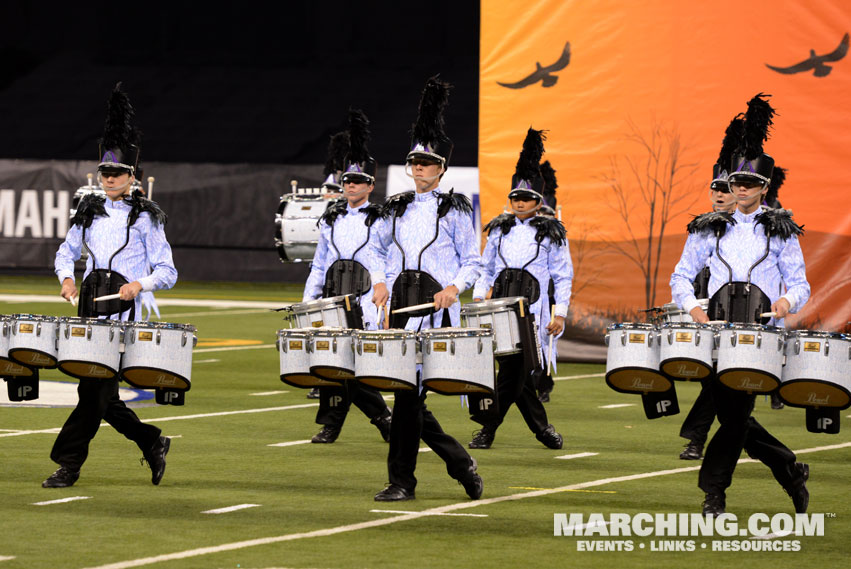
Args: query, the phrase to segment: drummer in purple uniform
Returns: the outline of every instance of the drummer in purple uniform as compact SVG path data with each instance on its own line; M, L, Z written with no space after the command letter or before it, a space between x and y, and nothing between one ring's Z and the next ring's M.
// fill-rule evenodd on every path
M303 294L303 301L353 294L358 298L363 314L364 329L376 329L379 324L376 306L373 302L373 290L370 274L377 274L384 280L384 260L368 242L376 237L375 223L381 216L381 207L368 202L375 185L376 162L369 154L367 147L369 135L367 116L361 110L349 110L349 149L341 179L344 197L331 203L319 221L320 237ZM391 412L378 390L348 380L344 386L325 386L319 388L320 404L316 417L316 423L324 426L310 441L314 443L332 443L338 438L352 402L360 409L378 429L385 441L389 440Z
M480 272L479 240L474 231L471 204L465 196L440 188L440 180L448 165L453 145L443 130L443 111L448 101L449 85L434 77L429 79L423 92L406 167L417 189L391 197L385 204L387 215L380 244L387 254L387 286L391 291L391 310L431 302L434 308L391 316L391 327L415 330L460 325L459 294L473 285ZM475 461L457 440L445 432L425 403L425 390L396 392L392 418L388 464L389 485L375 495L375 501L397 501L414 499L417 480L414 475L421 439L445 462L448 474L462 485L471 499L478 499L484 489Z
M483 256L483 271L473 291L474 300L482 300L492 287L492 298L525 297L529 304L528 312L534 316L530 345L524 347L521 353L498 357L497 394L495 405L479 408L486 398L470 396L472 418L483 425L468 446L477 449L490 448L498 428L512 404L516 403L528 426L538 440L551 449L562 449L563 438L548 421L546 410L536 394L535 378L541 376L552 354L545 350L545 358L537 362L537 370L526 364L531 352L538 351L539 340L535 338L540 330L542 337L559 336L563 330L570 299L573 269L565 230L561 222L550 216L535 216L543 202L543 179L540 174L539 164L543 151L543 132L529 128L512 182L509 197L512 213L499 215L485 227L490 230ZM551 315L547 288L552 277L554 285L555 313Z
M79 316L104 317L122 320L140 320L142 315L140 292L172 288L178 278L164 230L166 216L155 203L130 190L139 160L138 133L130 126L134 113L126 94L120 88L120 82L115 88L109 101L106 124L99 150L100 161L98 172L107 197L90 193L81 201L66 237L56 254L55 271L62 285L61 296L66 299L79 298ZM76 482L88 453L89 445L103 420L139 446L152 471L152 483L158 485L163 476L170 443L158 427L141 422L134 412L125 405L118 396L118 376L112 379L80 380L78 388L79 401L59 433L50 457L61 467L41 484L47 488L71 486ZM74 262L79 259L84 248L89 252L84 280L78 293L74 278ZM121 299L93 302L93 298L118 292Z
M810 292L798 236L803 230L792 220L790 211L760 207L774 172L774 160L761 149L775 113L761 93L749 102L743 131L729 163L729 183L738 203L734 214L720 214L702 224L689 235L681 258L670 280L673 300L699 323L722 319L736 320L737 313L747 312L755 301L760 306L756 309L774 312L775 316L765 324L782 325L782 320L788 313L797 311L809 300ZM697 484L705 493L703 514L721 515L726 509L726 494L743 447L749 455L767 465L778 482L791 497L796 513L806 512L809 500L806 484L809 474L809 466L796 461L795 454L751 417L755 396L742 391L733 391L715 379L712 383L714 401L720 426L707 447ZM708 261L710 268L710 314L705 313L695 298L692 280ZM779 294L781 281L787 287L784 295Z

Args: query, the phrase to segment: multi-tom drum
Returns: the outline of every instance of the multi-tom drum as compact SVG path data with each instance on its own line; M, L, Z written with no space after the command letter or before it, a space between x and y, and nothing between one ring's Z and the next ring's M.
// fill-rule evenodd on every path
M779 395L789 405L799 407L826 407L844 409L851 406L851 338L843 334L819 331L796 330L787 332L785 348L786 363L783 368Z
M279 205L275 218L275 244L282 262L308 262L313 259L319 238L318 220L325 211L328 204L327 198L317 194L288 194L281 197Z
M785 333L783 329L772 326L753 324L728 323L721 326L718 333L718 351L717 372L718 380L731 389L758 394L770 393L776 389L780 383L783 365L783 350Z
M28 366L42 368L56 368L58 359L57 348L58 318L53 316L46 316L30 314L12 314L11 319L11 334L9 340L8 355L14 362Z
M120 346L123 339L124 323L119 321L92 318L64 317L59 319L58 362L59 369L66 374L79 379L111 379L119 372L121 360Z
M661 318L663 322L692 322L694 321L690 314L683 309L679 308L674 302L665 304L661 308ZM706 312L708 310L709 300L707 299L698 299L699 306Z
M420 337L422 344L423 361L422 376L424 386L438 393L446 395L478 393L492 394L494 390L494 330L469 328L439 328L420 331Z
M394 329L396 330L353 331L353 340L355 347L355 379L364 384L383 391L408 391L417 389L416 357L419 346L416 333L408 330Z
M306 388L311 388L319 386L340 386L341 382L324 379L314 375L310 371L310 347L314 329L282 329L277 331L277 347L279 352L280 366L280 377L281 381L295 387Z
M715 329L709 325L692 322L665 322L660 329L661 340L660 353L660 371L668 377L678 380L700 380L709 376L713 370L713 361L712 356L715 345Z
M34 375L34 370L15 361L8 356L10 339L12 334L12 328L14 320L10 315L0 315L0 376L7 377L30 377Z
M672 387L672 382L659 371L661 336L659 331L653 324L625 322L608 325L605 341L607 347L606 382L614 390L625 393L666 392Z
M161 322L125 322L125 347L120 370L121 378L135 387L143 389L159 388L181 390L189 390L191 385L192 352L197 339L194 326L186 324L176 324Z
M521 300L525 302L525 297L507 297L498 299L480 301L466 304L461 307L461 314L465 321L465 327L475 328L492 329L494 333L494 348L493 355L498 356L521 353L521 339L517 315L514 308Z
M287 307L296 323L295 328L339 327L344 328L348 327L347 312L355 301L348 295L344 295L297 303Z
M334 381L342 381L354 379L354 353L352 341L352 330L347 328L329 327L314 328L311 337L309 361L310 365L310 373L323 379Z

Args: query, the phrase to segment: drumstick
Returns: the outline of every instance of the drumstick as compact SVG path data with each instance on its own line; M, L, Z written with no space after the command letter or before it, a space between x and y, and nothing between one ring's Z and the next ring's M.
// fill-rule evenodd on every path
M774 312L763 312L765 313L761 313L760 316L761 318L772 317L776 317L778 313Z
M727 322L729 321L721 320L715 320L713 321L709 321L705 324L714 325L721 325L729 323Z
M153 183L154 185L155 179L153 176L147 178L148 184L148 193L147 198L152 200Z
M116 293L114 294L101 296L101 297L94 298L94 302L112 300L121 298L120 297L120 293Z
M432 302L424 303L419 305L415 305L403 308L393 310L391 314L397 314L411 312L431 308L436 308L436 303Z
M77 307L78 303L78 298L77 296L73 296L69 298L69 302L71 303L73 307Z
M390 323L389 312L386 308L386 304L385 304L381 306L385 309L384 314L385 329L390 329Z

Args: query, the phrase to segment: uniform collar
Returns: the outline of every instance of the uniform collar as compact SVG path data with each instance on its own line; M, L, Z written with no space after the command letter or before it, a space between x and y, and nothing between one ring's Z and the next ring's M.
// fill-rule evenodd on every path
M749 214L744 214L737 208L733 215L733 216L738 222L745 223L753 223L756 216L763 211L762 205L753 212Z
M350 204L347 203L346 209L347 208L347 213L358 213L362 211L364 209L371 205L371 204L368 199L364 203L359 206L355 208L352 208Z
M436 199L437 195L441 193L439 186L430 192L422 193L415 192L415 201L422 202L428 201Z

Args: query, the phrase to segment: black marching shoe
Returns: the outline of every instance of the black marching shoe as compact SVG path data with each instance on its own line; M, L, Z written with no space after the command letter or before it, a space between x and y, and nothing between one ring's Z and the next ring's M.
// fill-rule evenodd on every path
M315 387L311 388L306 397L308 399L319 399L320 397L320 393L319 388Z
M776 392L772 392L770 395L771 408L775 410L779 410L784 408L784 403Z
M339 435L341 430L340 428L328 425L325 425L317 434L312 437L311 443L331 443L335 442Z
M473 500L478 500L481 496L483 492L483 481L481 477L477 472L477 461L471 457L471 464L465 476L457 481L464 487L464 488L468 496Z
M563 445L563 439L562 435L556 432L554 426L550 424L543 432L536 435L536 438L546 446L551 449L556 449L554 450L562 449Z
M703 458L702 451L704 445L691 441L685 445L685 449L680 453L679 458L683 460L699 460Z
M468 448L473 449L490 449L495 437L495 430L485 426L480 430L475 432L471 441L468 445Z
M63 466L58 469L42 483L42 488L60 488L72 486L79 478L80 472L71 470Z
M170 446L170 439L161 435L148 452L144 454L144 458L142 460L147 462L151 469L152 473L152 483L157 486L163 477L166 465L165 457L169 450Z
M374 501L384 502L397 501L406 501L415 499L415 494L414 490L408 490L395 484L391 484L374 496Z
M389 413L379 417L373 418L370 422L377 427L382 437L385 442L389 442L390 438L391 422L391 414Z
M544 391L540 391L538 397L539 401L542 403L546 403L550 402L550 396L551 390L546 390Z
M718 516L725 513L726 501L724 494L711 494L707 493L705 499L702 505L702 513L704 516L711 515Z
M809 493L806 487L806 482L809 477L809 468L808 464L798 462L794 464L794 469L800 476L786 490L792 499L796 513L806 513L808 507L809 497Z

